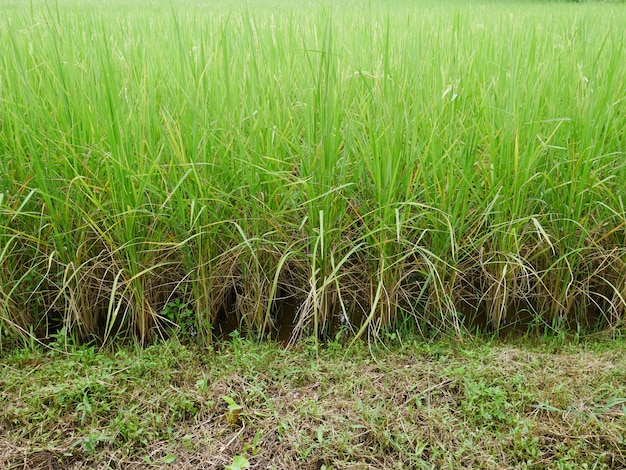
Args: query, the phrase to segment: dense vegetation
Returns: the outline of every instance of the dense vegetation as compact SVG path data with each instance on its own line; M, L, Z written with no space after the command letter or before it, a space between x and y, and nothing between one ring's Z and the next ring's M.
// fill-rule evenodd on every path
M625 131L626 127L626 9L611 3L350 2L328 5L302 1L215 5L210 2L3 2L0 24L0 337L4 341L31 333L42 338L63 330L84 338L130 334L144 340L176 328L206 343L214 332L236 328L279 336L302 331L320 338L342 327L354 336L379 333L386 326L410 328L427 335L485 326L494 330L623 327L626 303Z

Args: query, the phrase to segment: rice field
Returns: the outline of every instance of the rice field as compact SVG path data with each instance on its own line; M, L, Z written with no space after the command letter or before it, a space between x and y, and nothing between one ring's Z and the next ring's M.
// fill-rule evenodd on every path
M102 342L131 337L141 341L178 332L204 343L235 328L262 336L331 338L341 329L351 338L380 336L383 330L405 328L427 335L486 329L498 332L622 329L626 318L626 9L624 3L513 1L358 1L252 0L248 2L178 1L0 0L0 283L0 342L28 335L45 338L65 333Z

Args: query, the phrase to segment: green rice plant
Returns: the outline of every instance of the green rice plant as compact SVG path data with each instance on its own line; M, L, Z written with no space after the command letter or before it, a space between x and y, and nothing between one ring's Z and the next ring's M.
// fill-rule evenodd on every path
M374 2L368 5L265 1L207 7L197 2L154 2L150 10L141 2L8 3L0 34L6 50L0 61L0 258L1 319L8 330L46 337L61 329L104 341L129 334L144 342L168 332L167 306L177 301L193 310L199 341L209 345L212 336L237 328L264 337L295 323L295 334L330 339L342 328L355 337L378 338L382 330L410 324L424 334L461 333L468 327L496 330L615 327L623 325L624 297L624 134L626 117L623 8L609 3L521 2Z

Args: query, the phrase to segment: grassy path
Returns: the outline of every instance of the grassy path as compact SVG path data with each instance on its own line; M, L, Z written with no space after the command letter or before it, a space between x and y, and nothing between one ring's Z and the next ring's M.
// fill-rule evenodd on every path
M91 348L45 351L38 349L4 352L0 365L0 467L9 469L90 468L211 468L245 468L245 461L253 468L299 469L428 468L556 468L626 468L626 363L623 340L572 344L559 340L500 342L432 343L392 340L394 346L369 350L361 344L346 352L344 346L332 344L317 353L307 341L293 351L270 344L258 345L236 337L212 351L202 351L171 341L142 349L128 348L98 353Z

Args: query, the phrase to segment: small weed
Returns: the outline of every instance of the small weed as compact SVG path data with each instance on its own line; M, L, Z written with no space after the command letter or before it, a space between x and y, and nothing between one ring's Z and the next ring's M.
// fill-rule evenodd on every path
M244 407L235 402L235 400L229 396L221 396L222 400L226 402L228 406L228 410L227 419L230 424L236 424L239 420L242 411Z
M226 470L242 470L246 469L250 467L250 463L249 462L245 457L238 455L233 458L233 460L231 464L226 466Z
M167 454L163 459L163 463L165 464L169 464L173 463L177 460L177 456L174 454Z
M196 316L192 308L190 308L189 304L183 302L179 297L166 304L161 312L161 316L168 320L165 327L171 332L178 331L181 336L188 340L194 340L198 335Z
M91 454L96 454L98 444L104 442L109 443L113 441L111 437L94 430L90 430L87 436L84 437L75 442L70 448L72 448L80 445L86 453Z

